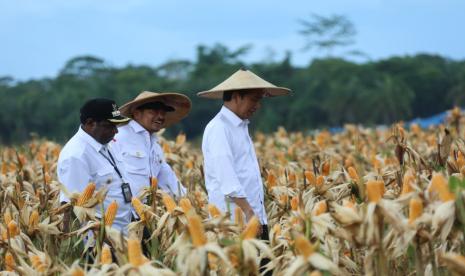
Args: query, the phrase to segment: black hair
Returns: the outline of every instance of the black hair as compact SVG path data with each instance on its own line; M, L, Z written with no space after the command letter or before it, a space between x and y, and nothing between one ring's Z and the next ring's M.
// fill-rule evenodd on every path
M224 91L223 94L223 101L226 102L230 101L232 100L232 96L234 92L237 92L240 96L241 98L245 97L243 96L249 92L245 90L232 90L230 91Z

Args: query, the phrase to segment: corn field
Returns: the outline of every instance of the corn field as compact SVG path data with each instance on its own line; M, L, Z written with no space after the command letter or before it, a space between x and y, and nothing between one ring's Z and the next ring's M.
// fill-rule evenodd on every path
M402 122L384 130L347 125L341 133L332 134L324 130L310 134L287 133L284 127L269 135L256 133L254 140L263 178L270 235L270 242L256 239L260 226L256 217L246 223L241 209L229 210L235 213L235 221L208 202L204 184L201 151L190 144L182 133L173 141L160 138L165 155L188 192L186 197L176 200L158 189L156 180L131 202L142 220L130 224L127 238L111 226L118 207L116 202L104 210L104 217L96 218L95 212L105 196L105 190L96 191L93 182L80 194L70 190L71 202L62 206L59 202L60 185L56 178L56 165L61 146L55 143L38 139L19 147L0 147L0 210L0 266L5 275L128 275L260 275L260 259L271 259L266 268L275 275L465 275L465 116L454 108L443 126L423 130L417 125L404 126ZM74 213L70 228L65 232L62 225L65 211ZM144 226L149 230L150 238L142 241L147 250L143 252L141 242ZM93 247L93 257L85 253L88 247Z

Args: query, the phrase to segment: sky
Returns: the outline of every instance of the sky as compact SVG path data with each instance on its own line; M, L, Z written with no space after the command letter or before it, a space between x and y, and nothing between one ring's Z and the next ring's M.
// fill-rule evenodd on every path
M197 45L212 46L218 42L233 50L245 45L253 45L252 50L243 59L248 62L258 62L271 59L281 60L287 50L291 52L293 65L307 65L321 53L313 51L302 51L306 41L298 32L301 28L298 19L309 19L311 14L326 16L335 15L344 15L353 23L357 31L355 38L356 43L350 47L366 54L368 60L377 60L393 56L413 55L419 53L437 54L456 60L465 60L465 36L462 30L465 25L465 0L289 0L285 1L265 0L237 0L233 1L203 0L172 0L168 1L146 0L0 0L0 76L10 76L17 80L35 79L55 76L69 59L82 55L92 55L103 59L110 65L120 67L128 64L158 66L169 60L178 59L195 60Z

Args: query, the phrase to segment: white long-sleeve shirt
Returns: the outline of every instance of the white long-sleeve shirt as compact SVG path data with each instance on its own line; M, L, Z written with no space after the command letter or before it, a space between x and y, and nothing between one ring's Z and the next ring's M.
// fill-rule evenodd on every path
M208 193L209 202L214 204L223 211L230 211L234 215L235 204L228 197L245 198L263 225L267 224L267 219L264 204L264 194L262 181L258 162L253 144L248 131L248 127L249 121L241 119L230 110L223 105L220 111L207 125L204 132L202 144L202 150L204 158L204 166L205 182Z
M185 189L178 180L172 168L166 163L162 149L159 144L157 136L155 133L151 135L146 129L133 119L127 124L119 127L118 131L110 146L121 155L125 166L129 183L135 188L132 191L134 196L138 195L144 187L150 186L150 177L157 178L159 187L164 191L174 196L185 195Z
M101 144L79 127L78 131L65 145L60 153L57 166L57 170L58 180L66 187L69 192L77 192L81 193L90 182L96 183L96 192L104 187L108 188L108 192L104 201L104 210L106 210L109 204L114 200L119 204L113 226L127 234L127 226L131 221L131 203L125 203L121 186L123 181L110 163L101 153L108 155L107 146ZM118 154L110 150L116 165L125 181L124 166ZM96 205L96 216L101 218L101 205ZM68 202L69 200L63 192L60 195L60 201Z

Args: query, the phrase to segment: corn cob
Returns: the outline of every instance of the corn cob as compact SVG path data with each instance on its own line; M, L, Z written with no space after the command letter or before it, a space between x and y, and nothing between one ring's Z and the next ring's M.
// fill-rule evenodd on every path
M211 217L216 218L221 216L221 211L213 204L208 204L208 210L210 214Z
M14 271L14 269L16 265L13 255L8 251L5 255L5 270L8 271Z
M423 211L423 204L421 200L417 198L413 198L410 200L409 207L409 223L411 224L419 217L420 217Z
M162 198L162 200L166 208L169 213L172 213L177 206L173 198L169 195L165 193L163 193Z
M384 194L384 181L371 180L366 183L366 186L368 201L376 203L380 201Z
M113 262L110 247L107 245L105 245L102 250L101 257L101 264L111 264Z
M118 206L118 205L115 199L108 207L105 213L105 217L104 215L105 221L104 219L105 226L112 226L114 220L117 212Z
M133 197L131 201L132 204L136 212L140 218L141 221L145 221L146 219L144 204L136 197Z
M299 198L296 196L292 198L290 203L291 207L291 208L293 211L297 211L299 203Z
M188 228L192 241L192 242L195 247L199 247L205 245L207 242L207 237L206 239L204 228L200 218L197 214L193 213L187 216L189 224L188 223Z
M90 182L86 187L79 197L76 204L78 206L83 206L92 196L95 190L96 186L96 184L92 182Z
M179 202L179 204L181 208L184 212L184 213L188 213L193 208L191 203L189 199L187 198L182 198Z
M348 173L352 180L356 182L360 181L359 180L359 177L357 172L354 167L352 167L352 166L348 168Z
M257 234L258 234L260 229L258 228L261 226L259 221L257 217L255 216L249 220L249 221L246 227L242 233L241 236L244 240L257 238Z
M129 263L136 267L142 265L147 261L141 250L141 243L138 239L129 238L128 241L128 255Z
M298 235L295 239L295 247L300 255L301 255L305 258L307 258L313 254L314 252L314 248L308 239L301 235Z
M325 200L322 200L315 204L314 209L313 207L312 214L315 216L317 216L322 214L326 212L327 212L327 205Z

